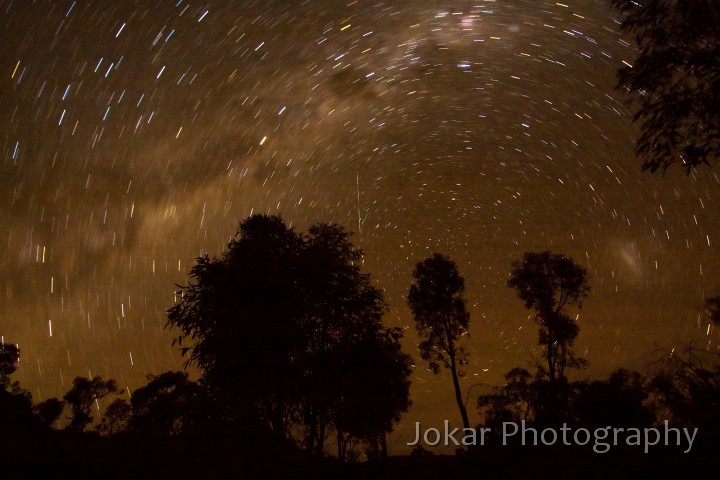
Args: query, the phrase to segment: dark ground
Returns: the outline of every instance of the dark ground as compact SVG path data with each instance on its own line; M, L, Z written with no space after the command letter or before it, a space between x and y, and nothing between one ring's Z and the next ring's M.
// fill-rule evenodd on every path
M307 457L291 448L264 441L249 442L240 438L168 440L153 440L138 438L106 438L87 433L79 434L53 431L32 435L0 436L0 478L17 479L255 479L432 479L447 478L470 479L484 478L513 479L646 479L650 478L669 479L717 478L720 467L720 441L698 438L692 452L684 454L678 448L663 450L659 448L644 455L641 449L623 450L616 447L606 454L593 453L590 447L486 447L460 456L399 456L380 461L339 465L332 460Z

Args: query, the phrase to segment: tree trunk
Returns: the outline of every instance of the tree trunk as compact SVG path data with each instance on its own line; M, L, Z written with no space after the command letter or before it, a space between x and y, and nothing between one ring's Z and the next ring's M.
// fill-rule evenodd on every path
M316 440L316 452L318 456L322 456L324 454L326 423L324 417L322 413L319 422L319 429L318 436Z
M557 346L554 346L554 337L552 333L550 326L546 326L548 333L547 337L548 341L546 349L547 351L548 371L550 384L554 386L556 379L556 354L554 350ZM547 324L547 320L545 323Z
M312 414L307 417L309 417L308 426L308 433L305 440L305 448L308 453L313 454L317 453L315 447L317 439L317 418L313 411Z
M457 403L460 410L464 428L470 428L469 421L466 409L462 399L462 395L457 372L455 355L453 351L450 355L451 363L451 370L455 393Z
M346 442L342 431L338 430L337 433L337 442L338 456L338 460L341 464L345 462L345 452Z

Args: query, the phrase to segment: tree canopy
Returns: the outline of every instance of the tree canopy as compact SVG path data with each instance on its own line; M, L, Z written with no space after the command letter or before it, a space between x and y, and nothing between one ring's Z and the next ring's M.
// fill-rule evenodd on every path
M190 273L190 283L181 290L178 302L168 312L168 325L181 331L177 339L189 362L200 368L202 382L224 410L222 414L227 420L254 418L280 436L294 438L309 451L322 454L328 432L332 429L338 441L338 452L341 458L351 437L361 438L391 430L392 424L408 406L409 360L399 349L400 330L383 327L381 319L387 308L383 294L360 269L362 253L349 242L351 234L336 224L313 225L306 234L297 233L278 216L255 215L243 221L236 236L220 258L201 257ZM355 400L366 397L360 386L368 391L384 390L391 402L359 405ZM360 424L349 419L364 414L360 407L366 412L377 409Z
M16 345L3 342L0 346L0 390L6 389L10 384L10 377L15 371L18 364L20 352Z
M68 429L74 431L83 431L93 420L91 410L95 402L112 393L117 393L117 385L115 380L111 379L105 381L99 375L92 378L93 379L78 376L73 381L73 387L64 395L64 401L71 407L72 415Z
M615 425L623 427L646 427L651 425L655 419L653 411L650 407L650 398L656 396L649 379L637 372L619 369L610 374L607 380L579 381L566 384L564 394L568 397L562 412L553 407L554 398L550 396L549 385L547 381L537 377L533 378L529 372L522 368L514 368L505 375L506 384L493 388L489 394L479 395L477 404L485 426L493 428L496 433L502 431L503 422L519 422L524 421L531 425L545 425L571 422L585 426L602 428L608 425Z
M706 300L705 305L705 312L708 319L715 325L720 326L720 295L717 295Z
M509 287L515 289L527 308L535 310L539 328L538 343L543 346L546 365L542 369L552 383L563 380L565 368L579 368L587 366L587 361L574 355L572 346L579 332L579 328L573 319L566 312L566 306L575 304L580 308L582 298L586 296L590 289L587 283L587 271L570 258L547 251L538 253L530 252L525 253L522 262L515 261L512 266L511 278L506 282Z
M131 414L127 421L128 427L131 431L145 435L154 436L173 436L191 432L197 428L209 414L209 406L206 400L205 389L196 382L190 380L187 372L168 371L156 376L148 375L148 384L134 391L131 397ZM118 412L122 414L126 407L117 405Z
M251 417L258 408L264 417L272 420L274 429L284 431L284 412L277 410L290 402L296 393L301 372L298 361L306 343L302 329L302 305L298 272L302 239L278 217L255 216L243 222L238 233L220 258L200 257L190 273L191 283L180 292L179 302L168 311L168 325L177 328L181 334L177 339L183 354L188 356L188 362L197 366L202 372L201 380L218 396L222 396L221 405L227 405L226 417Z
M720 3L715 0L646 0L642 2L631 0L612 0L611 4L620 15L620 30L633 36L638 50L637 56L631 64L619 70L619 86L629 89L639 106L633 121L640 121L641 134L636 144L636 153L643 162L642 169L654 172L660 169L665 170L672 165L680 164L689 172L700 165L715 166L720 154Z

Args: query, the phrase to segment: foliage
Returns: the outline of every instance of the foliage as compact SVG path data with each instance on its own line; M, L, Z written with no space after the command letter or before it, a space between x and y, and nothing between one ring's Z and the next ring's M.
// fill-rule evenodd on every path
M191 432L200 423L208 416L210 407L207 400L206 390L196 382L189 380L187 372L167 371L158 376L148 375L148 384L134 391L131 397L132 414L128 421L129 430L135 433L152 436L173 436Z
M362 253L348 241L351 234L338 225L319 224L311 227L307 234L298 234L278 216L255 215L242 222L237 235L220 258L200 257L190 274L191 282L181 290L179 301L168 312L168 325L181 331L177 341L190 362L201 369L201 377L222 417L228 421L258 421L278 436L294 438L301 430L301 442L312 453L323 453L328 431L332 427L337 438L340 458L351 436L375 436L392 428L392 423L408 405L407 359L399 349L400 330L383 328L381 320L387 308L383 294L360 269ZM365 425L354 424L349 418L362 417L370 404L353 403L360 395L360 384L373 389L385 389L389 401L375 403L372 408L385 410L364 416Z
M705 306L705 313L710 322L716 325L716 326L720 326L720 295L706 299Z
M96 376L91 379L78 376L73 381L73 387L64 395L64 401L70 406L72 414L67 430L82 431L94 420L91 414L91 409L96 401L98 401L108 395L117 392L117 386L115 380L112 379L105 381L99 376Z
M582 298L586 296L590 289L587 283L587 272L583 267L575 263L573 259L547 251L539 253L526 252L522 262L514 262L508 286L517 290L518 296L524 301L526 308L535 310L536 315L535 319L539 326L538 344L543 346L546 366L538 364L540 371L549 377L550 383L563 382L566 368L585 368L588 364L586 360L575 356L572 346L579 332L579 327L565 312L566 306L575 304L580 307Z
M531 425L556 425L563 422L579 424L585 427L601 427L609 425L621 427L641 427L650 426L655 419L649 400L651 392L649 380L637 372L620 369L612 373L607 380L583 381L560 385L566 402L561 413L555 407L555 393L546 378L532 378L527 369L515 368L505 375L506 382L503 386L495 387L491 393L479 396L477 405L486 427L491 427L496 432L501 431L503 422L517 423L524 421Z
M118 398L111 402L107 407L99 425L96 428L98 432L104 435L111 436L126 431L131 416L132 408L125 399Z
M51 427L58 419L64 410L65 402L54 397L52 397L34 406L33 410L37 418L40 420L41 424L47 427Z
M299 288L298 261L302 244L301 238L278 217L254 216L240 224L239 236L231 241L221 258L200 257L190 273L191 283L182 289L179 302L168 311L168 325L181 331L177 341L189 363L199 367L202 373L201 380L218 400L218 405L227 421L244 421L256 412L282 435L286 429L284 409L297 400L298 384L302 371L297 361L303 353L306 342L302 328L302 303ZM188 340L194 342L189 346L183 344Z
M413 273L414 281L410 288L408 296L408 304L414 315L416 329L422 340L419 346L422 359L427 360L432 371L437 374L441 364L450 369L455 390L456 398L465 429L470 427L459 384L458 377L463 376L462 366L467 363L467 354L458 344L461 337L468 333L469 315L465 309L464 288L464 279L458 272L456 264L442 254L436 254L417 264Z
M642 133L636 144L636 153L643 162L642 169L654 172L660 169L665 170L673 164L682 164L688 173L694 168L704 165L715 166L720 151L720 3L715 0L646 0L642 2L631 0L612 0L611 4L620 15L620 30L633 36L639 51L631 66L623 67L618 73L620 86L630 90L640 105L633 121L640 121Z
M537 397L531 375L526 369L516 367L505 375L506 383L501 387L497 388L491 393L482 395L478 397L477 405L480 413L484 418L484 425L491 428L495 431L500 431L503 423L508 422L532 421L535 417L535 408L537 404Z
M3 342L0 346L0 390L6 389L10 384L9 378L15 371L18 365L20 352L16 345Z
M301 410L306 429L303 442L306 449L320 453L327 427L332 426L336 436L339 459L343 458L348 442L352 437L371 442L393 429L392 425L408 407L410 363L409 357L400 351L401 330L384 328L381 319L387 307L381 291L372 285L369 275L361 273L359 267L362 260L362 252L353 248L349 240L350 234L339 226L322 224L311 227L304 239L303 272L302 287L307 309L305 317L306 326L310 331L307 351L303 359L307 368L306 377L310 387L305 393Z
M593 427L600 427L610 425L621 427L647 427L653 424L655 416L649 405L650 388L649 380L640 373L623 369L618 369L610 375L607 381L578 382L574 385L576 393L573 403L573 409L576 420L582 425Z
M8 446L3 443L4 434L9 434L13 435L23 433L34 432L38 426L37 420L33 414L31 398L23 393L13 393L0 388L0 444L3 445L3 453L7 453L4 448Z
M411 358L400 351L399 340L402 336L400 329L388 329L377 333L351 345L345 357L345 373L340 379L343 384L341 388L342 396L334 422L342 427L336 430L346 432L351 437L365 440L373 447L376 441L382 445L378 456L387 456L387 448L384 437L386 432L392 432L393 424L399 421L401 416L410 406L409 393L411 366Z
M711 432L716 435L720 432L720 366L718 353L697 349L690 345L682 352L677 353L673 351L665 353L661 358L662 369L651 379L651 386L656 409L665 419L682 426L702 426L705 433Z

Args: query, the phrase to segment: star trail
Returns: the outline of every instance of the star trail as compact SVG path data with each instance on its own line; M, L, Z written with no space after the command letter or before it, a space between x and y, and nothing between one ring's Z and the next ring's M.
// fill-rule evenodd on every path
M617 20L605 1L355 1L36 1L0 0L0 156L0 295L0 334L22 350L16 376L38 401L65 393L75 375L103 375L131 391L145 383L146 374L181 368L183 360L171 344L174 333L165 329L165 311L174 304L175 284L184 284L197 256L222 253L241 219L255 213L278 214L300 231L317 222L337 222L356 232L351 241L364 250L364 268L384 290L391 309L385 323L406 329L405 351L415 357L411 408L398 433L409 437L412 422L455 414L448 375L433 376L421 359L406 297L414 265L435 251L450 255L466 280L471 335L463 341L471 356L463 388L471 391L468 411L477 418L474 400L485 384L497 384L513 366L529 366L538 350L535 323L507 283L511 263L528 251L549 250L571 256L589 270L591 291L577 317L581 331L574 348L592 364L577 377L600 377L619 367L644 370L658 347L673 349L690 342L717 351L719 339L703 315L703 302L720 288L719 178L708 169L687 176L680 169L655 176L642 172L633 150L637 133L627 92L616 89L616 70L634 59L632 43L617 32Z

